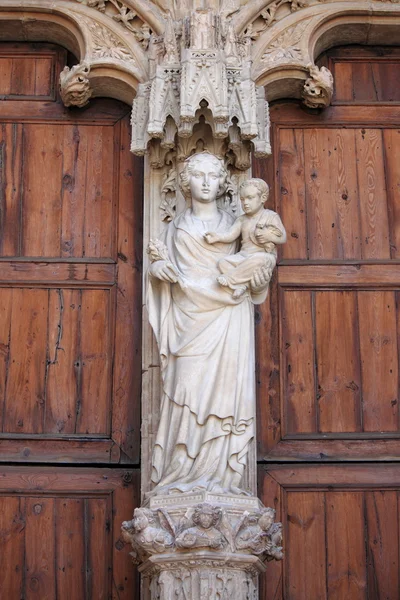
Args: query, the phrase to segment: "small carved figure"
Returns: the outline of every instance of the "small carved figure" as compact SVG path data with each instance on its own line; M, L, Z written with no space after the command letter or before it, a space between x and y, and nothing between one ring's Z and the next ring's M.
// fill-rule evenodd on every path
M161 515L163 523L159 524L152 510L145 508L136 508L134 511L134 516L132 521L122 523L122 534L125 541L131 544L138 558L142 560L147 554L162 553L174 546L174 531L172 522L164 510Z
M60 74L60 94L63 102L66 107L72 106L83 107L88 103L92 93L88 76L90 69L89 65L85 63L81 63L70 68L66 66Z
M256 270L260 268L265 268L269 274L269 279L276 264L276 244L283 244L286 240L286 234L285 229L278 214L271 210L262 208L264 204L268 199L269 187L263 180L254 178L246 181L240 186L240 195L243 210L245 214L237 218L230 230L226 233L220 234L213 232L206 232L204 236L207 242L211 244L222 242L232 242L241 236L241 248L239 253L224 258L219 261L218 267L222 274L216 278L220 285L228 287L233 290L233 299L240 298L249 288L250 282Z
M236 528L236 532L235 546L238 551L248 551L257 555L266 554L269 561L273 558L280 561L283 557L281 544L282 540L282 523L274 523L275 514L275 510L271 508L267 508L260 513L262 514L251 515L247 512L244 513Z
M302 95L304 104L310 108L323 108L329 106L333 93L333 77L330 71L325 67L318 68L316 65L309 64L307 67L311 76L305 82Z
M176 546L179 548L201 548L222 549L226 544L225 536L215 527L219 524L222 514L221 507L213 506L207 503L203 503L196 506L192 518L194 526L184 530L176 539Z

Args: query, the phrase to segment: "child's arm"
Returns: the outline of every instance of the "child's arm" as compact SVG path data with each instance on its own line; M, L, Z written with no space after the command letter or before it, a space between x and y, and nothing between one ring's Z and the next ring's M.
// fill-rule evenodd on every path
M227 243L235 241L239 237L241 233L241 219L239 216L233 224L229 231L223 234L219 234L214 232L207 232L203 235L208 244L213 244L217 242L225 242Z
M273 213L273 217L270 223L266 224L263 228L256 227L255 236L258 243L262 245L266 244L271 242L275 244L282 244L286 242L286 232L281 220L277 213Z

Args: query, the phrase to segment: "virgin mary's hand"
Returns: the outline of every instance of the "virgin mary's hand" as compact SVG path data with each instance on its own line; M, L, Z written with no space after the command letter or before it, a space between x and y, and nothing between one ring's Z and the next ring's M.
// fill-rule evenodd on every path
M257 294L263 292L267 288L271 278L271 271L266 267L261 267L255 271L252 278L250 282L251 291Z
M150 266L150 271L151 275L165 282L170 283L176 283L178 280L178 276L174 267L173 264L167 261L160 260L153 262Z

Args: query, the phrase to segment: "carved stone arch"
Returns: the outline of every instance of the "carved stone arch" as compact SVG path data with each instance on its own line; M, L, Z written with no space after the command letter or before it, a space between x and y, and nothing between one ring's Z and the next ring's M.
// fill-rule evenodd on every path
M119 22L107 14L76 1L59 1L55 3L51 0L35 0L28 2L12 0L3 0L0 15L3 25L0 29L0 40L7 41L46 41L60 44L72 52L82 64L87 65L87 75L93 96L105 96L114 98L131 104L139 84L148 79L148 59L145 51L132 30L127 29L123 22ZM159 21L152 17L149 22L155 22L158 29L161 27ZM130 5L135 4L130 0ZM146 22L147 27L152 27Z
M285 13L283 17L272 20L265 30L254 36L252 77L256 84L265 86L268 101L284 97L301 98L305 82L310 76L310 71L320 53L334 46L350 43L367 45L386 44L398 44L398 31L400 23L400 4L391 0L365 0L346 2L335 0L327 2L292 2L288 0L280 4L294 5L294 10ZM262 6L258 2L257 11L253 8L247 26L254 24L260 17L260 12L275 3L264 1ZM242 18L240 22L242 29L247 28Z

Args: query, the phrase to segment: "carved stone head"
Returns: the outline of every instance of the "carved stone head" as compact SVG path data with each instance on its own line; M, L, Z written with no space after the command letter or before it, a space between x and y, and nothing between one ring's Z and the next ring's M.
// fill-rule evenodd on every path
M274 522L275 515L276 511L274 509L270 508L266 508L262 513L260 517L259 516L258 524L261 529L266 532L268 531Z
M152 512L150 509L142 508L136 508L134 511L133 522L133 526L136 532L139 532L147 528L151 522L154 522L154 517Z
M195 525L203 529L209 529L216 526L219 522L222 516L222 512L220 507L213 506L207 503L203 503L196 506L194 512L192 519Z
M219 188L216 197L219 198L225 194L227 187L227 180L229 175L224 165L222 160L208 151L204 151L193 155L186 159L183 170L180 175L180 187L185 198L190 198L190 181L192 173L199 169L202 163L209 162L214 163L216 169L219 174Z

